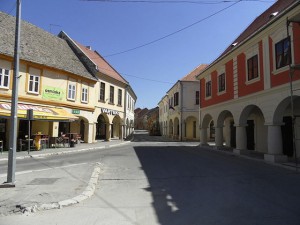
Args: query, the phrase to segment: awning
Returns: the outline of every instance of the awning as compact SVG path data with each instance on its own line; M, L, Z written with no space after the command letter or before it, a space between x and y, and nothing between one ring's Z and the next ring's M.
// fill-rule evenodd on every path
M77 117L72 114L61 108L39 106L35 105L25 104L18 104L18 118L22 119L26 119L27 117L27 110L32 108L33 112L33 116L34 120L42 120L61 121L73 121L78 119L78 117ZM11 113L11 103L9 102L0 102L0 117L10 117Z

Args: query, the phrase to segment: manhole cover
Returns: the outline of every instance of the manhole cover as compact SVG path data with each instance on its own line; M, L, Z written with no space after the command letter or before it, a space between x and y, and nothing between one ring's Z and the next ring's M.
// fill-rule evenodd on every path
M35 179L31 181L28 185L50 185L56 182L59 178L35 178Z

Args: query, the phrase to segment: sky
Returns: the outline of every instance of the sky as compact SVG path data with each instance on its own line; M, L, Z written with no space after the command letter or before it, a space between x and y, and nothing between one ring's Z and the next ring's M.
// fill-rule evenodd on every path
M22 0L21 18L55 35L63 30L73 39L86 46L90 46L99 53L129 82L137 97L136 108L154 108L170 88L179 80L192 71L200 64L209 64L221 54L255 18L272 5L276 1L268 0L185 0L141 0L132 3L136 0L35 0ZM16 0L0 0L0 10L15 16Z

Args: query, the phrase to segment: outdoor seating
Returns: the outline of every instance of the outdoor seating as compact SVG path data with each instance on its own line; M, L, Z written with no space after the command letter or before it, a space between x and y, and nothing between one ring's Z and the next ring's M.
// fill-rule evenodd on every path
M29 139L27 138L25 139L19 139L18 144L18 150L20 151L27 150L28 152L28 145L30 146L30 150L36 149L35 148L35 147L33 139Z
M41 147L42 149L49 148L49 136L47 135L42 135L41 140L40 138L41 143Z

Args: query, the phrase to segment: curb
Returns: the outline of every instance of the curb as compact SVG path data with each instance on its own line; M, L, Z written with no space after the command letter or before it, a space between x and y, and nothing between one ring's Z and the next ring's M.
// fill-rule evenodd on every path
M23 214L28 215L35 212L40 211L54 209L59 209L79 203L93 196L96 189L96 187L101 170L100 166L102 165L98 162L95 166L92 174L88 184L84 191L80 194L70 199L63 200L58 202L49 203L37 204L29 206L27 205L17 205L17 206Z
M37 154L21 156L17 156L16 159L20 159L35 158L49 156L57 155L68 154L80 152L90 151L91 150L102 149L116 147L122 145L124 145L130 143L130 141L124 141L124 142L117 144L108 145L95 147L90 148L78 149L64 151L54 152L45 153ZM8 158L1 158L0 161L8 161Z

